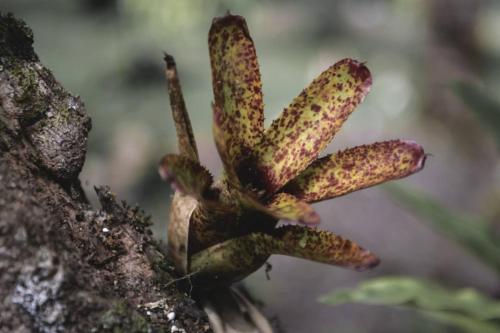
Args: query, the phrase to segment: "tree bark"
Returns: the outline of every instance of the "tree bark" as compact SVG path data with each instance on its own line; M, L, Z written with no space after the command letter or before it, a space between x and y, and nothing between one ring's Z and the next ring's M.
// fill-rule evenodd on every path
M151 235L149 218L137 207L131 207L123 202L119 203L108 188L96 188L102 208L98 211L90 207L77 177L84 163L91 122L80 99L67 92L55 79L50 71L41 64L33 49L33 36L31 31L20 19L0 14L0 332L174 332L176 327L187 332L211 332L206 316L188 296L178 290L171 274L173 268Z

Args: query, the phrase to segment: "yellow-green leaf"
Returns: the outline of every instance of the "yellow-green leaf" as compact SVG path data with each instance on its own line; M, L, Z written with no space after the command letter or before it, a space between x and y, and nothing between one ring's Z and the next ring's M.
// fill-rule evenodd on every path
M307 224L316 224L320 222L320 218L311 206L289 194L285 193L279 193L272 197L267 204L261 202L256 194L243 189L240 189L233 187L231 193L237 201L239 201L243 207L266 214L277 220L281 220L298 221Z
M196 198L202 198L207 197L208 194L213 181L211 174L202 166L196 162L184 156L172 154L168 154L162 158L159 167L159 173L164 180L170 182L174 189L179 191L185 194L190 195Z
M316 224L320 222L320 218L319 216L310 205L305 202L300 200L294 196L287 193L278 193L272 197L270 201L267 205L268 209L274 213L272 214L280 219L286 220L297 221L307 224Z
M202 281L207 285L224 284L240 280L262 266L271 254L278 254L292 256L327 264L363 270L374 267L379 263L379 259L356 244L332 233L307 227L293 226L286 226L274 229L271 233L255 232L219 243L192 255L189 270L193 277Z
M256 148L258 159L260 176L265 179L264 183L268 192L273 193L295 177L317 158L319 153L327 146L349 115L368 93L371 86L371 75L367 67L363 64L351 59L345 59L330 67L314 80L306 89L302 91L273 123L265 133L264 138Z
M263 129L263 105L260 74L255 49L244 18L240 16L226 15L226 16L214 19L209 34L209 49L211 62L214 97L214 103L220 110L230 126L220 126L226 136L230 137L232 144L227 146L227 154L231 159L242 156L241 145L250 148L260 140Z
M422 169L426 156L422 147L411 141L393 140L355 147L318 159L293 180L285 186L284 191L288 192L307 202L314 202L339 196L387 181L405 177Z
M497 321L500 317L500 302L485 296L472 289L450 290L434 283L409 277L383 277L363 282L358 288L339 290L320 298L321 302L333 305L337 305L351 302L367 304L373 304L404 307L416 310L431 318L460 328L465 332L478 333L500 332L500 326Z
M173 117L176 129L178 140L179 153L189 158L194 161L199 161L198 153L188 113L187 112L182 92L174 58L166 53L164 58L166 65L165 75L167 80L167 85Z
M263 233L253 233L240 237L230 239L212 246L191 256L190 267L189 269L195 279L202 282L197 285L206 285L212 287L217 284L226 285L232 282L239 281L262 266L271 254L273 241L272 237Z
M352 268L360 271L378 266L380 260L369 251L364 249L355 243L330 232L308 227L296 226L288 225L275 229L273 235L273 246L272 253L297 257L332 265Z
M239 155L242 149L242 145L238 137L231 132L231 125L226 114L215 104L212 105L213 111L213 133L216 146L218 152L223 164L226 177L232 185L238 187L240 186L240 182L236 173L237 166L239 159ZM234 147L238 147L237 151Z

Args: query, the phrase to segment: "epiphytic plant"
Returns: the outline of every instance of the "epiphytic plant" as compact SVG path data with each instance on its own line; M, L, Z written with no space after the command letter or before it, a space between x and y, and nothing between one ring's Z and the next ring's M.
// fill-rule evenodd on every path
M209 46L214 90L213 115L213 131L216 145L225 169L219 181L213 182L211 175L199 162L197 149L182 94L173 57L166 55L166 73L171 105L179 142L179 155L168 154L162 159L159 169L161 176L175 187L168 230L168 251L179 273L190 274L195 284L207 288L228 284L243 278L263 265L271 254L283 254L334 265L354 268L358 270L374 267L380 262L373 254L354 243L339 236L310 226L319 223L319 217L309 204L339 196L386 181L407 176L422 169L425 159L424 151L418 144L409 141L395 140L360 146L319 158L319 154L333 138L349 115L368 93L372 84L371 74L365 65L350 59L341 60L322 73L304 90L293 101L268 128L264 129L263 106L260 74L255 49L243 16L226 15L213 21L209 34ZM279 219L296 221L309 226L289 225L277 227Z

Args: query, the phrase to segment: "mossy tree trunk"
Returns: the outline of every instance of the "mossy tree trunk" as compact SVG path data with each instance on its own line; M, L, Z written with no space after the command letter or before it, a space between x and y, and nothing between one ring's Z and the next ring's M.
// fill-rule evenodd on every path
M0 332L87 332L98 331L151 332L171 332L173 325L190 333L211 331L205 315L192 300L177 289L170 273L172 268L151 236L148 219L140 210L118 202L108 188L97 188L102 208L98 211L89 206L77 176L84 163L91 122L80 99L66 91L40 62L32 47L33 37L31 30L21 21L0 13L0 301ZM175 312L175 320L171 320L171 312Z

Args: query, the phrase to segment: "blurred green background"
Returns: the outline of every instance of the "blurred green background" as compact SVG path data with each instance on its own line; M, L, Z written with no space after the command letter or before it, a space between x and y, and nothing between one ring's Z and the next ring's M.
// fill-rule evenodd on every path
M398 183L402 188L376 187L316 205L324 227L356 241L380 256L382 264L371 272L359 273L286 257L273 256L270 281L262 269L246 279L246 285L263 304L266 314L277 319L285 332L441 332L476 331L478 326L459 325L427 316L406 306L389 307L348 304L333 307L318 302L319 297L339 289L354 288L362 281L389 275L403 275L430 281L450 290L470 287L493 301L500 293L498 250L500 226L500 150L497 96L500 89L500 2L464 0L291 1L251 0L0 0L0 10L12 12L34 29L36 51L43 62L65 87L82 98L93 121L89 150L81 177L90 200L95 203L93 185L108 184L121 198L140 205L153 216L154 230L158 238L165 240L170 188L157 176L157 163L163 154L176 151L176 139L163 77L162 51L175 55L202 162L216 175L221 166L211 135L211 80L208 55L207 36L212 18L229 11L245 16L257 49L263 80L267 124L317 75L340 58L351 57L366 62L375 80L371 92L326 151L331 152L351 146L394 138L415 139L431 154L423 171ZM494 317L485 319L497 324L500 314L498 305Z

